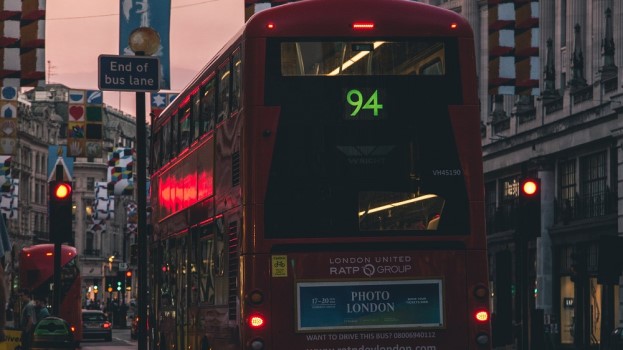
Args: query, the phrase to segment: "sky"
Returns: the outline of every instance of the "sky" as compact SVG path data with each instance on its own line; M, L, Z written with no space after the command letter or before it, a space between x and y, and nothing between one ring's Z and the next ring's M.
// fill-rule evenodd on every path
M119 55L119 0L47 0L46 5L45 51L46 61L46 81L50 83L59 83L75 89L98 90L98 55ZM180 92L209 60L244 24L244 0L171 0L170 48L171 89L161 92ZM135 115L135 92L104 91L104 103L132 115Z

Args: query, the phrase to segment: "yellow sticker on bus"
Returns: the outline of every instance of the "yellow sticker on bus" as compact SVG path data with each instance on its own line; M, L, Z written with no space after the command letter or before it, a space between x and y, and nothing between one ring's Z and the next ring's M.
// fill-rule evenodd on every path
M288 273L287 260L287 256L285 255L273 255L272 257L271 255L272 263L272 277L287 277Z

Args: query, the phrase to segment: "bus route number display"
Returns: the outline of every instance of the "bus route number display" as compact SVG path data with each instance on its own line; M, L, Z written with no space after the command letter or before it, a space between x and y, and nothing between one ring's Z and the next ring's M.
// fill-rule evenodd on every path
M371 88L354 88L344 90L345 108L344 119L349 120L376 120L385 119L384 100L385 94L383 90Z

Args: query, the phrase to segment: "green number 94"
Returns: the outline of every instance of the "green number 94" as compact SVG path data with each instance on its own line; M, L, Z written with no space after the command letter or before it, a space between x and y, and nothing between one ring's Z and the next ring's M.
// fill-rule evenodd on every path
M375 90L364 104L364 97L361 91L356 89L353 89L348 92L346 97L349 104L354 107L353 112L349 115L353 116L357 116L361 109L369 109L373 110L373 115L378 117L379 113L379 109L383 109L383 105L379 103L378 98L378 90Z

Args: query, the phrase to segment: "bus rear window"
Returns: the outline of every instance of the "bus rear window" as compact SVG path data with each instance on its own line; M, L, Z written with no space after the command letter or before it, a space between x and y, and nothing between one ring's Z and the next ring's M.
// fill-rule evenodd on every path
M419 231L428 230L433 231L437 230L445 202L443 198L435 194L430 193L426 194L419 193L393 192L361 192L359 195L359 210L358 214L359 222L359 230L364 231L405 230L415 230Z
M445 50L443 42L429 41L333 41L329 42L311 41L281 42L281 76L325 76L350 75L445 75Z

